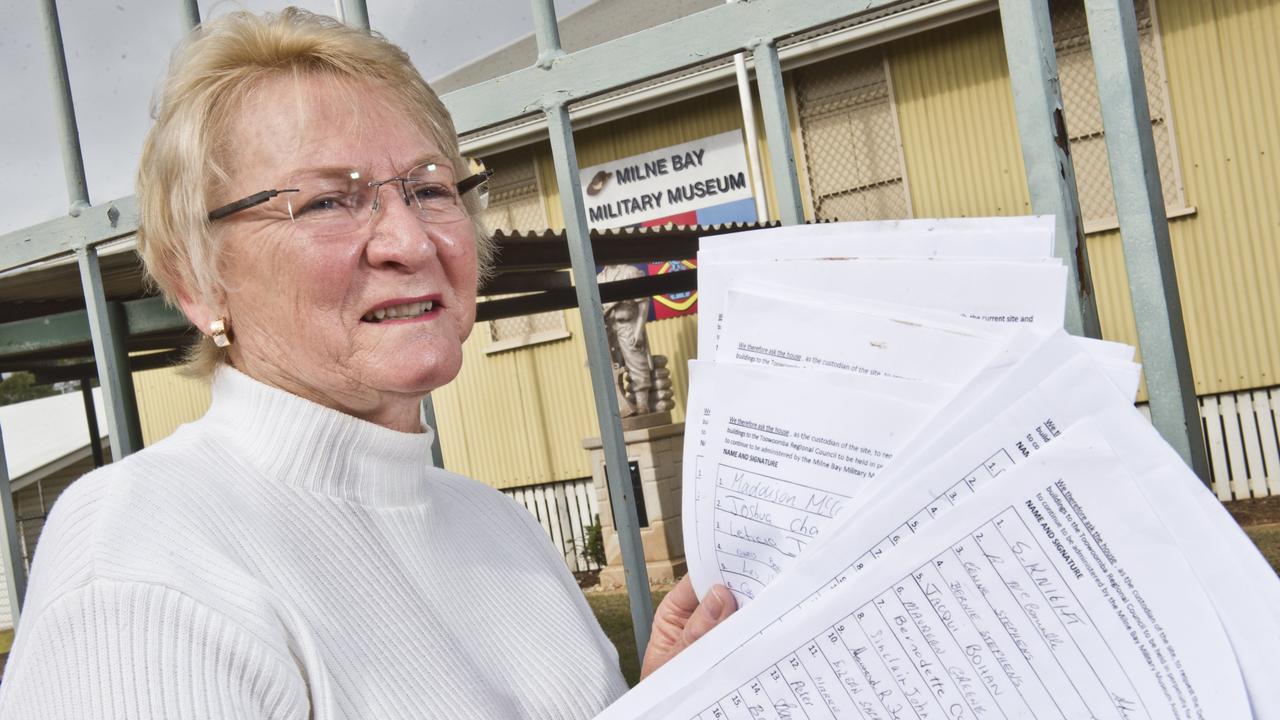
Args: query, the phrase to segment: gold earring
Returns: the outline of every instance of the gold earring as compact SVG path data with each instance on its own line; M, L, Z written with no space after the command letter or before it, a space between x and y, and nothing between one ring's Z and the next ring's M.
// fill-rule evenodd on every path
M224 348L232 344L227 331L226 322L224 318L220 318L211 322L209 326L209 331L212 339L217 347Z

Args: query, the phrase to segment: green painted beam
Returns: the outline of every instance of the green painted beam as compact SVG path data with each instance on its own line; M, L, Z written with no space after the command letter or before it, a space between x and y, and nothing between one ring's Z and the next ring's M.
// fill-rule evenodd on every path
M191 327L186 317L178 310L170 306L161 297L152 297L123 303L130 337L187 330Z
M137 229L137 207L134 195L82 209L78 215L61 217L0 236L0 271L10 270L43 260L69 254L87 246L107 242L134 234Z
M83 309L48 316L0 324L0 360L62 349L82 348L92 343L87 314ZM153 297L123 303L129 338L167 332L181 332L189 327L187 320L180 312L166 305L162 298Z
M448 93L442 99L452 114L458 132L464 134L543 111L546 106L556 102L566 104L685 68L754 48L765 40L776 40L878 10L909 3L898 0L753 0L715 6L691 15L568 54L549 56L537 65Z
M686 17L571 53L546 57L543 63L449 93L442 98L451 111L458 131L463 134L544 111L547 106L586 98L758 46L762 41L782 38L875 11L913 4L905 0L752 0L713 7ZM0 272L65 255L80 249L133 234L137 228L136 198L129 196L77 210L78 215L58 218L13 232L0 234ZM344 0L346 5L358 10L365 4L356 0Z

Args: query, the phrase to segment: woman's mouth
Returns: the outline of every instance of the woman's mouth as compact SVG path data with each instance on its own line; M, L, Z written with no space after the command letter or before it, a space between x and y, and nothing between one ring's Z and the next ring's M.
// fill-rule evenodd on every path
M436 305L435 301L427 300L426 301L412 302L375 309L365 314L362 318L363 322L378 323L395 320L410 320L419 318L432 312Z

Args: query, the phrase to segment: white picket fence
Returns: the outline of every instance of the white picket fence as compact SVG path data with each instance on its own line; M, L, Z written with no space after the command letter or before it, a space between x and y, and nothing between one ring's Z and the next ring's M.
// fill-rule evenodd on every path
M1280 386L1199 397L1200 412L1209 458L1212 480L1211 487L1220 500L1229 501L1280 495L1280 435L1276 432L1280 424ZM1149 411L1145 402L1137 406L1149 417Z
M1270 388L1200 397L1200 403L1213 478L1213 490L1222 501L1280 495L1280 436L1276 433L1280 417L1280 386Z
M598 513L598 499L592 478L579 479L503 490L504 493L514 498L533 514L557 548L561 550L570 571L579 572L599 570L600 566L586 556L587 528L593 524Z

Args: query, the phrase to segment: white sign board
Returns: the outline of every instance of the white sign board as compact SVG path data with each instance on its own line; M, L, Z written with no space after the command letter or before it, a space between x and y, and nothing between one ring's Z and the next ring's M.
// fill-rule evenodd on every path
M752 198L745 150L741 131L736 130L583 169L580 174L589 227L599 229L632 226L731 202Z

